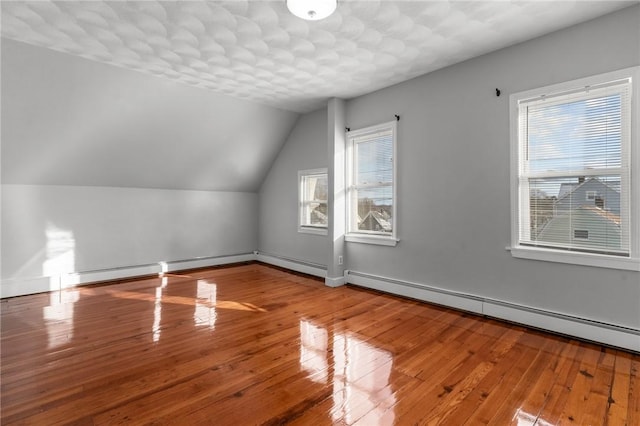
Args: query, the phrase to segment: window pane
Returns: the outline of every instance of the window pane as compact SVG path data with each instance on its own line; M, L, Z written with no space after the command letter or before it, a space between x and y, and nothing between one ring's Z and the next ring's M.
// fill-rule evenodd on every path
M540 104L528 107L527 115L528 157L528 165L530 173L592 170L621 167L621 150L622 132L621 119L622 115L621 96L617 93L609 95L550 105Z
M392 182L393 176L393 140L391 135L389 134L371 140L360 142L356 144L356 162L357 166L356 175L356 185L367 185Z
M357 191L358 215L358 230L363 231L369 231L385 233L391 233L393 230L393 200L392 187L385 187L371 188Z
M543 246L555 246L578 250L617 253L628 253L628 242L621 237L621 212L620 175L592 178L550 178L529 180L529 238L526 237L527 232L523 229L524 243Z
M327 200L328 180L327 175L310 175L303 177L304 192L304 196L305 200L314 200L325 201Z
M304 214L307 219L303 226L328 226L327 203L325 202L322 203L310 203L305 206L304 210Z
M301 175L301 195L300 206L301 210L300 215L300 226L305 227L321 227L326 228L328 224L328 206L327 202L328 188L328 177L326 173L311 173L313 174Z

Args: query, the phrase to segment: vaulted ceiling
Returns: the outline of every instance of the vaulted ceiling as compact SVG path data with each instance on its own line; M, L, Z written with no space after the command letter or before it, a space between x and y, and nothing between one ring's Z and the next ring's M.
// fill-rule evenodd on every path
M117 186L205 190L256 191L300 114L322 108L331 97L350 99L446 66L609 13L636 3L632 1L359 1L339 0L337 12L323 21L309 22L290 15L284 1L1 1L2 20L2 183Z
M166 79L158 78L11 40L2 39L2 73L1 180L5 184L66 185L256 192L296 121L299 114L204 90Z

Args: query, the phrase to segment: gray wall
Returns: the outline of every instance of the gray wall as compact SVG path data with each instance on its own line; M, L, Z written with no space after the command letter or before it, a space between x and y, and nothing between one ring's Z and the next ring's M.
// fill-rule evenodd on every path
M326 265L329 249L327 236L301 233L297 232L298 196L297 178L299 170L303 170L328 167L327 111L323 109L300 117L263 183L259 195L260 199L259 232L259 251L292 259Z
M2 38L2 185L1 204L2 224L1 278L15 283L48 275L52 269L63 268L67 272L81 272L167 261L254 252L258 244L258 188L299 115L139 73Z
M1 175L3 183L46 185L77 185L223 191L257 191L299 114L241 100L165 79L2 38L2 100L2 142Z
M251 193L70 186L26 185L2 185L2 278L13 280L51 276L57 273L82 272L190 259L201 257L251 253L257 245L257 194Z
M400 241L396 248L347 243L346 255L347 269L458 291L620 325L640 328L640 273L512 258L506 248L510 243L509 125L508 96L512 93L640 64L640 5L617 13L465 62L347 102L347 125L353 129L391 120L394 114L400 114L398 145L398 229ZM496 97L495 88L502 89L502 96Z

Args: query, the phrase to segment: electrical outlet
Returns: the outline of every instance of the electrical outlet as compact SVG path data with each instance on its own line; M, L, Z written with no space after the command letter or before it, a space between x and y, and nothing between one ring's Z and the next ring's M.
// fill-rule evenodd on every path
M338 264L341 265L343 264L343 256L338 256Z

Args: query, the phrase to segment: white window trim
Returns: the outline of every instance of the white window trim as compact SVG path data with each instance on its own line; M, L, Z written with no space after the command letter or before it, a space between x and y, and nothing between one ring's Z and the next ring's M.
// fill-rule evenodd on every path
M379 124L351 131L346 134L346 175L347 183L346 187L347 199L346 217L347 231L344 238L346 242L391 246L396 246L399 241L397 231L397 205L398 201L397 188L397 142L398 138L397 127L397 120ZM353 159L354 139L361 135L389 129L390 127L393 135L393 181L392 185L393 197L392 216L394 220L392 233L389 236L376 233L348 231L351 221L351 214L352 204L350 200L350 188L353 181Z
M319 235L328 235L328 226L303 225L303 216L304 212L303 205L304 201L303 198L304 194L303 183L303 177L324 174L328 174L328 168L319 168L317 169L302 170L298 171L298 232L301 233Z
M640 271L640 121L638 117L640 113L640 67L629 68L517 93L510 95L510 126L511 172L510 176L511 190L511 245L508 249L513 257L527 259L625 270ZM518 101L537 97L541 95L562 92L580 87L591 86L631 77L631 84L630 163L630 204L629 208L630 244L630 257L622 257L592 253L564 251L520 245L518 239L519 231L518 227L519 213L518 157L519 153L518 128Z

